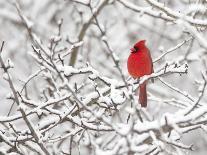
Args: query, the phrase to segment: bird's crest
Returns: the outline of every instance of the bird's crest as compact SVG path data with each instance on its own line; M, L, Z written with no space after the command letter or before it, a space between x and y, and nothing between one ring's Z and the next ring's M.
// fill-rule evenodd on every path
M142 41L138 41L134 46L135 47L142 47L144 45L145 47L145 44L146 40L140 40Z

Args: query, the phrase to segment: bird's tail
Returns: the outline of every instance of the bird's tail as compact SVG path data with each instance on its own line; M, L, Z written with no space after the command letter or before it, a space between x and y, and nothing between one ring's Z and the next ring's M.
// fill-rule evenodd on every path
M146 86L147 82L144 82L144 83L140 85L139 98L139 102L141 105L141 107L147 107L147 97Z

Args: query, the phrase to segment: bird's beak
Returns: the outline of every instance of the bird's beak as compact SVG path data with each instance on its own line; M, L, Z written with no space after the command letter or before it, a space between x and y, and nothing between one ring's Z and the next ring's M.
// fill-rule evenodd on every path
M130 49L132 53L136 52L135 48L132 48Z

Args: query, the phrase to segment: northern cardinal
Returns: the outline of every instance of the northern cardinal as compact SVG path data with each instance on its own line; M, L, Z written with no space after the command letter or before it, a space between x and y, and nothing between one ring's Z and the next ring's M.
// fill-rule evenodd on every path
M139 78L145 75L151 75L149 74L153 73L153 65L151 56L149 50L146 46L145 44L145 40L141 40L136 43L132 49L131 47L131 53L128 58L127 65L129 74L134 78ZM139 98L139 102L143 108L147 106L147 96L146 87L147 81L144 82L144 83L140 85Z

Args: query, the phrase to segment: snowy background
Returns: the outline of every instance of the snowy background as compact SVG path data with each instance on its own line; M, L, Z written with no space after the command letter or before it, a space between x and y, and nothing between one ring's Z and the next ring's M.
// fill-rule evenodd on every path
M176 154L183 155L188 154L203 155L207 154L207 103L206 91L207 75L207 39L206 35L207 21L207 0L146 0L142 1L132 0L10 0L0 0L0 7L0 122L0 154L11 154L34 155L38 154L83 155L89 154L100 155L135 155ZM136 42L144 39L150 50L154 64L154 71L152 75L142 77L139 82L129 77L126 64L130 49ZM148 108L141 108L136 93L139 85L148 79ZM153 77L154 83L150 82Z

